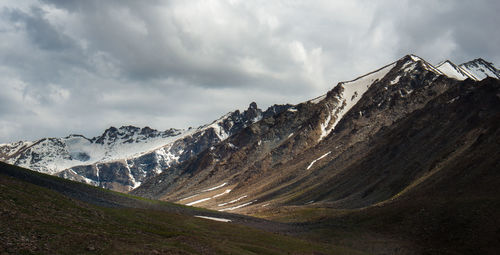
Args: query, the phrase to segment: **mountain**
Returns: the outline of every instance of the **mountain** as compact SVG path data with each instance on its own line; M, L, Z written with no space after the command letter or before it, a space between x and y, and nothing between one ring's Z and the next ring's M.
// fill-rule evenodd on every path
M307 235L314 236L332 244L350 242L352 247L364 250L371 254L497 254L500 249L500 245L497 241L500 237L500 221L497 216L500 212L500 175L500 80L489 78L479 82L468 80L458 83L430 101L422 108L413 112L395 124L381 130L371 139L353 146L350 150L333 159L327 157L317 162L323 163L299 183L297 188L286 190L275 196L289 199L282 206L254 208L246 212L265 218L290 222L304 222L310 229ZM347 236L356 236L361 240L353 241Z
M137 234L136 242L145 243L144 232L152 236L156 246L171 241L172 233L161 234L166 229L188 229L190 238L195 238L190 217L158 214L162 210L183 214L228 220L269 231L334 246L330 251L319 245L312 250L324 253L355 254L359 251L369 254L497 254L499 249L500 223L496 216L500 213L500 143L500 80L492 74L499 73L492 64L478 59L458 66L448 60L436 66L414 55L407 55L396 61L350 81L340 82L324 95L296 105L274 106L262 113L254 103L244 112L230 113L208 125L185 131L173 130L172 140L157 148L127 157L72 167L59 172L59 176L76 179L86 177L88 183L117 190L135 188L129 194L107 193L97 188L23 170L1 170L11 177L1 179L1 187L9 206L0 207L0 217L27 211L32 201L44 201L55 194L38 196L29 184L47 187L73 199L96 206L120 207L111 216L108 210L80 214L85 208L73 209L74 205L57 212L51 209L58 201L36 206L52 213L75 216L78 228L90 221L86 215L106 215L95 227L104 230L104 240L119 240L129 244ZM283 251L290 251L290 242L285 240L269 243L270 236L247 234L241 247L236 244L241 232L225 227L226 235L216 232L216 236L223 238L214 246L210 237L203 236L204 248L198 249L191 243L181 242L181 247L188 247L198 253L279 253L278 242ZM127 132L114 129L97 144L122 144ZM15 221L18 226L34 217L40 223L40 216L32 213L23 220ZM112 231L117 228L126 230L128 234L124 236ZM182 204L186 206L148 200L148 198ZM6 146L28 149L31 144ZM8 232L29 234L22 228ZM174 161L160 155L176 154ZM142 210L136 214L122 207ZM229 243L231 250L217 250ZM247 216L256 216L270 221L264 221ZM98 139L87 139L96 145ZM93 233L87 227L82 233ZM196 228L207 234L202 226ZM259 245L253 241L264 239ZM65 231L75 237L75 232Z
M455 64L448 60L447 60L435 66L437 69L447 76L458 80L464 80L468 78L475 80L480 80L467 69L464 68L460 66L455 65Z
M460 80L446 76L443 72L420 58L411 55L349 82L341 82L324 96L297 105L282 113L253 124L219 144L145 182L131 194L226 212L233 212L293 223L299 223L307 228L305 235L324 242L338 245L343 244L373 254L497 254L500 223L496 216L500 213L500 179L498 175L500 167L500 81L491 77L478 81L471 79Z
M147 127L141 129L133 126L125 126L118 129L114 127L107 129L102 135L90 139L80 135L72 135L62 138L45 138L32 142L20 142L9 144L0 145L0 159L5 162L29 168L43 173L54 174L59 172L64 169L86 163L91 163L126 158L141 152L151 150L167 143L177 137L182 136L185 132L181 130L172 129L161 132Z
M500 79L500 71L494 67L492 63L486 61L480 58L467 62L460 65L459 66L459 67L466 71L478 80L481 80L487 78L485 77L490 77Z
M221 163L213 164L206 160L217 162L233 154L241 156L230 160L225 167L237 167L241 173L246 172L248 167L257 164L252 171L262 171L289 160L303 151L314 147L331 134L344 119L356 118L371 123L371 127L363 127L361 134L350 138L360 140L368 138L384 126L390 125L414 110L423 106L426 102L444 91L449 84L438 83L435 79L451 78L455 80L480 80L486 77L499 77L500 72L491 64L481 59L477 59L458 66L447 60L435 67L417 56L409 55L380 69L349 82L341 82L325 95L298 105L275 105L264 111L258 109L256 104L252 102L247 110L241 113L237 111L231 112L209 124L195 129L191 128L187 130L171 129L165 131L129 126L108 129L101 135L90 139L80 135L73 135L63 138L46 138L31 142L24 141L0 145L0 160L12 164L109 189L126 192L136 188L146 181L181 163L204 159L203 165L196 168L212 165L219 169ZM167 172L170 177L164 179L166 185L178 181L179 177L193 185L190 180L184 179L185 174L195 170L181 169ZM365 92L373 95L372 101L377 100L377 105L357 110L369 99L364 96ZM207 184L214 186L220 185L226 181L214 182L212 178ZM175 185L167 188L164 192L176 189ZM180 199L171 193L169 199ZM431 86L426 92L422 92L426 86ZM203 179L213 174L205 173ZM400 101L409 101L399 106ZM271 162L260 162L265 158ZM335 153L324 156L333 157ZM232 136L239 138L228 140ZM421 93L432 93L425 96ZM239 158L244 159L237 164ZM270 159L267 154L273 155Z
M365 158L382 132L391 128L414 112L422 109L430 102L450 89L460 85L460 81L454 76L450 76L417 56L408 55L393 63L351 81L340 83L324 96L297 105L281 113L256 122L219 144L202 152L196 157L170 168L157 176L149 179L131 193L137 195L225 211L246 212L250 213L262 207L274 207L293 204L301 205L329 200L341 208L357 208L371 205L385 200L398 193L425 171L414 173L401 179L394 177L394 188L382 194L370 191L378 182L359 183L359 189L345 187L346 183L365 178L381 178L376 176L362 177L368 172L347 171L348 167ZM340 173L350 176L350 181L344 179L335 185L332 178ZM430 163L434 156L429 155L426 163L414 163L424 165Z
M251 103L248 109L241 113L238 110L227 114L213 122L195 129L191 128L187 130L171 129L164 131L158 131L148 127L142 128L130 126L124 126L119 128L111 127L101 135L90 139L80 135L73 135L63 138L46 138L31 142L20 142L0 145L0 160L12 164L74 180L118 191L128 191L140 185L143 180L160 173L164 169L183 161L212 146L224 140L231 135L238 132L245 127L265 117L279 113L287 109L289 105L275 105L270 107L265 111L260 110L255 103Z

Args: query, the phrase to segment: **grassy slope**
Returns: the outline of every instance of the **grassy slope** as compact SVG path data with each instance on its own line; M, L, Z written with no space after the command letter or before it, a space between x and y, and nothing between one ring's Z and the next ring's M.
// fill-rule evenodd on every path
M121 206L107 207L94 205L71 198L60 193L4 174L0 174L0 253L4 251L19 254L41 253L48 254L70 254L87 253L110 254L150 253L171 254L305 254L321 253L328 254L360 254L351 250L324 244L320 244L282 235L266 232L237 224L216 222L197 218L185 214L147 208L133 208ZM0 169L10 168L19 171L28 171L3 164ZM110 192L96 189L105 198ZM59 180L67 185L74 185L64 180ZM146 203L138 200L137 204Z

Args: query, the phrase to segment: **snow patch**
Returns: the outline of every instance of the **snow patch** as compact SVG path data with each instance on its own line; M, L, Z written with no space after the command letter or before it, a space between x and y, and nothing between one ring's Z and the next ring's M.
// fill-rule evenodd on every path
M454 102L460 98L459 96L456 97L448 101L447 103L450 104Z
M325 122L321 124L321 134L318 140L318 142L328 135L335 127L346 113L358 102L363 95L370 87L374 83L384 78L390 70L394 67L396 63L393 63L373 72L366 75L360 77L352 81L339 83L343 90L339 96L337 97L338 101L337 105L331 109L329 115L325 121ZM332 116L335 122L331 123Z
M226 189L224 192L213 196L212 198L216 198L229 193L231 192L231 189Z
M241 197L231 201L224 203L218 204L219 207L224 206L228 204L236 203L237 202L241 200L242 199L246 198L248 196L246 195L245 195Z
M195 215L197 216L193 216L195 217L211 220L215 221L224 222L231 222L231 220L230 219L220 218L205 216Z
M249 205L253 203L254 202L249 202L236 206L228 208L226 208L218 210L219 211L230 211L244 207Z
M206 201L207 201L213 198L211 197L207 198L205 198L192 202L191 202L185 205L190 206Z
M330 110L328 116L323 123L320 124L321 133L320 137L318 141L320 141L330 133L331 131L332 130L328 129L328 125L330 124L331 116Z
M254 123L255 123L261 120L262 120L263 115L262 117L262 115L259 115L257 116L251 120L253 124Z
M201 194L196 194L179 200L180 201L188 200L189 199L197 196Z
M320 157L312 161L307 168L308 171L314 164L316 162L319 160L320 160L327 156L332 152L330 151L327 153L326 153Z
M395 79L390 82L390 85L394 85L398 83L401 76L399 74Z
M205 192L215 190L225 186L226 184L227 186L227 182L223 183L220 185L207 189L206 189L201 192Z

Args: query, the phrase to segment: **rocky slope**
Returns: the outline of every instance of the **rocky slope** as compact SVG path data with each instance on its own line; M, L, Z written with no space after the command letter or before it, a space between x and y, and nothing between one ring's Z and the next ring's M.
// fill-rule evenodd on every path
M471 78L461 83L457 77L435 67L419 57L409 55L389 65L349 82L341 82L324 96L295 106L282 113L269 117L251 125L219 144L145 182L132 193L138 195L220 210L252 213L261 209L293 204L300 205L320 203L327 203L338 208L358 208L375 204L386 200L403 190L420 177L436 159L438 154L427 154L433 151L422 145L422 162L412 162L410 174L403 173L405 159L397 158L392 167L380 162L376 172L369 172L370 164L377 165L377 158L361 167L357 164L373 152L373 148L384 149L381 135L396 126L410 115L423 109L432 101L451 89L466 83L477 84ZM390 155L401 150L384 152ZM376 191L378 186L383 191Z
M368 143L357 146L344 157L354 157L361 151L366 153L356 160L345 160L345 165L334 159L316 171L319 177L307 182L309 187L286 206L274 208L264 211L267 207L253 209L255 214L273 219L280 218L289 221L310 221L311 233L329 243L344 243L339 241L354 224L358 233L378 233L393 241L376 241L371 244L365 240L353 243L353 247L366 250L369 254L497 254L500 248L499 237L500 221L496 215L500 214L500 159L500 81L490 78L479 82L466 81L459 83L429 102L425 107L410 114L396 124L383 130ZM401 247L401 240L407 240L414 246L405 251ZM312 200L316 201L308 205L302 205Z

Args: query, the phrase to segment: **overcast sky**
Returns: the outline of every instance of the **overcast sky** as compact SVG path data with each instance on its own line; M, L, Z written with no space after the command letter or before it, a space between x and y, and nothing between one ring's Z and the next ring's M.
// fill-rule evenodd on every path
M262 109L276 103L298 103L325 93L340 81L349 80L396 60L409 53L413 53L433 63L448 59L458 64L480 57L500 65L499 45L500 1L487 1L406 1L402 0L386 1L305 1L223 1L197 0L183 1L91 0L80 1L60 0L3 0L0 4L0 143L49 137L60 137L75 133L91 137L98 135L110 126L135 125L159 129L196 127L209 122L230 111L237 109L243 110L254 100Z

